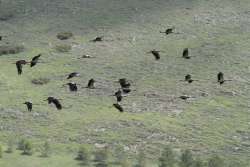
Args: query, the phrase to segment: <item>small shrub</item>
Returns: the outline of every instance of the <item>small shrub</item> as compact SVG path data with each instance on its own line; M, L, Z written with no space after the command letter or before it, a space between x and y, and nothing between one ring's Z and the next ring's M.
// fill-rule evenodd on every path
M129 162L127 157L126 157L122 158L122 160L120 162L121 167L131 167L131 164Z
M223 167L224 166L224 162L219 156L215 155L216 156L212 156L209 160L208 163L208 167Z
M175 163L175 155L171 147L166 147L163 151L160 158L159 159L159 163L160 161L159 167L174 167Z
M2 158L3 150L2 152L2 147L0 145L0 158Z
M121 167L131 167L131 165L128 159L122 159L120 163Z
M56 51L64 53L65 52L69 52L72 48L72 46L68 44L59 44L61 45L56 45L55 50L56 48Z
M13 151L14 146L14 142L13 139L9 139L8 143L7 146L8 144L7 148L6 153L12 153Z
M57 38L61 40L66 40L74 36L73 35L71 32L61 32L57 34Z
M26 140L25 139L21 139L18 143L17 149L19 150L23 150L24 148L24 147Z
M196 159L193 164L193 167L204 167L204 162L203 164L202 160L198 159Z
M18 149L23 151L22 154L27 155L32 155L32 144L28 141L24 139L21 139L18 144Z
M0 47L0 57L1 55L12 54L16 54L21 52L25 49L24 48L23 46L13 45L3 45L1 46Z
M28 141L26 141L24 145L23 154L26 155L32 155L32 144Z
M81 146L78 151L77 155L76 160L78 160L82 162L81 165L88 165L90 160L90 155L88 151L85 147Z
M182 154L181 156L180 167L192 167L192 166L194 162L193 156L190 150L185 150Z
M143 151L140 151L137 162L138 163L134 166L137 167L146 167L146 160L145 155Z
M48 83L49 83L50 79L46 78L36 78L38 79L33 79L31 82L36 85L44 85Z
M120 146L116 146L115 150L114 151L113 155L115 155L115 163L119 164L121 167L130 167L131 165L128 159L128 155L127 154L124 150L124 147Z
M108 148L104 148L103 150L100 150L94 153L96 154L94 155L95 157L94 161L96 162L95 167L107 167L109 163L108 164L109 155Z
M44 157L49 157L51 149L49 143L46 141L43 145L41 152L41 156Z

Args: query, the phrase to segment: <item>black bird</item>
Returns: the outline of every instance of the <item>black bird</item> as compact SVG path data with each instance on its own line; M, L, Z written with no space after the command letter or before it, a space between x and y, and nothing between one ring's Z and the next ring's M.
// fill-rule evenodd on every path
M188 48L185 48L183 51L182 57L186 59L190 59L192 57L189 56L189 52Z
M62 108L62 106L58 99L57 99L53 97L48 97L46 101L48 101L48 104L51 104L52 103L56 106L57 110L61 110Z
M84 55L82 55L81 58L94 58L94 56L86 54Z
M22 103L25 104L27 107L28 111L30 111L31 113L32 109L32 102L26 101L28 102Z
M68 82L70 83L65 84L69 86L69 90L73 92L74 90L76 92L78 89L77 84L73 82Z
M131 92L131 89L129 88L122 88L122 92L126 94Z
M41 54L38 55L33 57L30 63L31 63L30 66L31 67L35 66L38 62L38 61L41 56Z
M225 82L224 78L224 74L221 72L220 71L217 75L217 82L220 82L218 83L223 84Z
M115 92L114 96L116 97L117 101L117 102L121 102L123 97L122 95L122 91L120 89L116 92Z
M21 75L22 73L22 69L23 65L25 65L29 63L30 62L28 62L25 60L18 60L17 62L16 60L16 64L15 62L18 73L18 75Z
M160 31L160 33L165 33L167 35L173 33L173 29L175 28L169 28L164 31Z
M193 81L191 75L189 74L188 73L185 77L185 81L190 82L191 79L191 83Z
M121 112L124 112L124 110L120 104L116 103L114 103L113 106L118 110Z
M92 89L96 88L94 87L94 83L97 82L93 79L91 79L88 81L87 88Z
M124 88L129 88L131 85L127 80L126 78L123 78L119 79L118 83L119 82L121 87Z
M178 97L183 100L186 100L192 97L185 95L183 95Z
M104 36L99 36L97 37L91 41L95 42L99 42L103 41Z
M156 60L159 60L160 58L160 51L154 50L153 50L148 53L152 53Z
M225 80L224 78L224 74L221 72L220 71L217 75L217 81L220 85L224 84L226 81L233 81L231 80Z
M199 81L197 80L193 80L191 75L189 74L188 73L185 77L185 81L189 82L187 83L192 83L194 81Z
M74 77L79 77L81 75L79 73L75 72L71 73L70 73L67 78L68 79L70 79Z

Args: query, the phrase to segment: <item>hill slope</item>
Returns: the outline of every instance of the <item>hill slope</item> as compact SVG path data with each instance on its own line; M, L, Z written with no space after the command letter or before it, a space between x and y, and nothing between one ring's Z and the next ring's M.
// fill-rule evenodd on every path
M121 0L83 0L45 1L27 0L20 2L2 0L0 16L11 16L7 21L1 21L0 35L6 35L0 43L22 44L26 50L18 54L0 56L1 85L0 110L0 139L4 145L10 137L20 138L25 137L38 144L46 140L54 144L57 149L72 150L80 144L89 144L104 143L113 148L120 146L128 148L130 153L135 153L140 148L145 148L149 156L153 158L157 157L162 146L169 144L178 149L189 148L199 155L208 155L212 153L217 153L233 159L245 161L249 158L250 146L249 88L248 80L249 68L249 44L250 26L249 11L250 3L246 0L241 0L237 2L230 0L194 0L190 1L176 0L171 2L163 0L130 0L125 2ZM116 101L111 95L119 86L115 81L125 77L132 81L133 92L121 102L127 112L120 114L111 105ZM90 90L81 88L77 93L70 93L66 87L61 86L68 82L65 75L76 70L82 76L72 80L84 86L91 77L98 81L96 85L99 89ZM24 67L24 75L18 76L13 62L20 59L29 59L42 52L42 62L33 68ZM61 111L57 111L44 101L49 96L54 96L62 99L62 103L65 108ZM70 31L74 34L73 38L66 41L60 41L56 38L57 32ZM216 83L216 76L219 71L224 72L226 79L234 80L221 86ZM71 45L73 49L67 53L61 53L56 51L55 47L62 44ZM189 72L198 81L188 85L180 81ZM156 61L148 52L153 49L164 51L160 60ZM27 112L25 106L21 104L27 100L32 100L35 105L32 113ZM48 78L50 82L44 85L34 85L31 81L39 78ZM192 58L189 60L181 59L183 48L189 48ZM158 32L174 26L176 33L166 36ZM104 35L104 41L99 43L93 43L89 41L99 35ZM185 102L176 97L185 94L196 97ZM89 54L96 57L92 59L77 59L84 54ZM5 159L1 163L5 164Z

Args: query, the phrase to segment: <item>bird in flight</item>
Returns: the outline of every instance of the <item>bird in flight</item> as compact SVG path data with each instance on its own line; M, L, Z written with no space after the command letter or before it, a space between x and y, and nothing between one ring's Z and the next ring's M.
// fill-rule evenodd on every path
M192 76L189 74L188 73L185 77L184 81L189 82L187 83L192 83L194 81L199 81L197 80L192 79ZM183 80L182 79L182 81L183 81Z
M174 28L169 28L164 31L160 31L160 33L164 33L164 34L168 35L172 33L173 33Z
M189 56L189 52L188 48L185 48L183 51L182 57L186 59L190 59L192 57Z
M27 101L22 104L25 104L29 112L30 111L31 113L32 109L32 105L33 106L32 102L28 101Z
M29 63L30 62L28 62L25 60L18 60L17 62L16 60L16 64L15 62L17 70L19 76L20 75L21 75L23 71L22 70L23 65L25 65Z
M94 85L96 81L92 78L92 79L89 80L86 88L93 89L96 87Z
M147 53L150 53L154 56L156 60L159 60L160 58L160 51L158 51L154 49L155 50L153 50Z
M186 100L190 98L194 98L193 97L186 95L182 95L178 97L181 98L179 99Z
M122 94L122 92L120 88L117 92L114 92L116 93L112 96L115 96L117 100L117 102L121 102L123 97Z
M120 78L122 79L118 79L120 80L118 81L122 89L123 88L129 88L131 85L126 78Z
M38 55L33 57L30 63L30 67L31 67L35 66L38 62L38 61L41 56L41 54Z
M73 82L70 82L64 85L68 85L69 86L69 90L72 92L76 92L78 89L77 84Z
M58 99L53 97L49 97L45 100L48 101L48 104L52 104L50 103L54 104L57 109L57 110L61 110L62 108L62 106Z
M233 81L231 80L225 80L224 77L224 73L220 72L217 74L217 82L221 85L225 83L227 81Z
M119 104L118 103L114 103L113 106L120 112L124 112L124 111L123 107Z
M99 36L94 39L90 41L94 42L99 42L103 41L104 36Z
M70 79L74 77L79 77L81 75L77 72L74 72L70 73L67 77L67 79Z

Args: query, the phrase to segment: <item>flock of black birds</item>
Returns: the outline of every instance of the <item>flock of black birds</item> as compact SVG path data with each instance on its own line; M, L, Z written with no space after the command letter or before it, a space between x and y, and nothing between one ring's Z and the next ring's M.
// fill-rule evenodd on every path
M119 82L120 86L120 88L113 95L116 99L116 103L113 104L113 108L114 106L118 111L123 112L124 112L124 110L120 103L125 96L131 92L131 82L129 81L125 78L122 78L115 82ZM38 63L42 63L39 60L42 55L40 54L31 59L31 61L21 60L16 61L16 66L18 74L19 76L23 73L22 69L24 65L29 64L31 68L38 64ZM44 101L47 101L49 105L50 104L54 104L57 110L61 110L63 108L59 100L61 100L54 97L49 97ZM74 92L78 91L78 84L77 84L73 82L69 82L63 85L64 86L68 86L70 91ZM224 78L224 74L220 71L217 75L217 82L221 85L227 81L232 81L230 80L225 80ZM163 51L158 51L154 49L147 53L153 54L152 55L154 56L155 60L160 60L161 57L159 53ZM191 57L189 53L189 49L188 48L184 48L182 54L182 58L186 59L190 59ZM95 89L95 82L96 82L93 78L88 81L88 82L87 86L83 88L86 88L91 89ZM199 80L194 80L190 74L187 74L184 80L180 80L186 82L191 83ZM66 79L71 79L75 77L79 77L81 73L75 72L71 72L73 73L68 74ZM24 103L27 107L28 111L32 111L33 107L33 106L32 102L28 101L24 102ZM167 35L174 33L173 28L169 28L164 31L160 31L160 33L163 33ZM92 40L90 41L92 42L102 42L104 37L105 36L99 36ZM178 97L181 99L186 100L192 97L185 95L183 95ZM93 58L89 55L86 55L81 58Z

